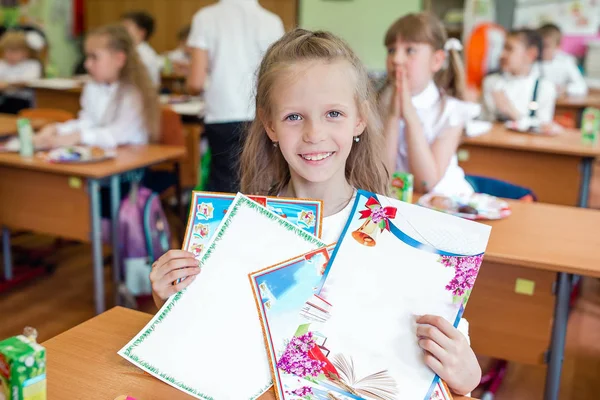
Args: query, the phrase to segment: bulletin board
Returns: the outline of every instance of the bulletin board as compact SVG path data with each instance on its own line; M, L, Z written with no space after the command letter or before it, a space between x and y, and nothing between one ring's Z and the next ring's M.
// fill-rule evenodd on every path
M565 36L572 35L594 35L598 32L598 28L600 23L600 0L564 0L560 1L526 0L518 0L515 8L514 23L514 27L528 27L535 28L545 23L553 23L559 26Z

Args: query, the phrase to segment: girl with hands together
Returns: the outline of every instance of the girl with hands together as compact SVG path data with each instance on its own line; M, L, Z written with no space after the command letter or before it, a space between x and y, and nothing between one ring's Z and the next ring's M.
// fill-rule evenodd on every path
M472 193L473 189L464 178L464 173L458 165L456 153L462 132L467 121L475 117L479 110L479 106L462 101L466 90L465 79L459 52L462 45L455 39L448 39L442 23L434 16L426 13L406 15L395 22L386 33L385 42L388 52L386 63L388 75L388 85L380 92L380 110L385 125L384 130L386 141L386 165L390 171L408 172L414 175L414 187L417 192L424 193L431 191L448 195L460 193Z

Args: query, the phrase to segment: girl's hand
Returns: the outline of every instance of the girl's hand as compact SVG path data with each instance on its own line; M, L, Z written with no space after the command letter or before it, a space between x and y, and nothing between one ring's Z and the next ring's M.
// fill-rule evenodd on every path
M33 140L34 148L39 149L45 149L53 147L54 141L57 136L58 136L58 132L57 128L55 124L50 124L41 129L35 136L34 134Z
M395 88L391 104L391 112L394 117L405 119L409 119L417 116L416 111L412 102L412 97L410 92L408 79L404 68L398 67L396 69L395 84Z
M417 319L417 330L418 344L425 352L425 362L449 387L455 394L466 395L476 388L480 382L481 376L481 370L475 355L467 341L466 337L441 316L424 315Z
M550 122L548 123L542 123L540 126L540 133L544 135L551 136L553 136L561 134L564 130L562 126L554 122Z
M181 250L170 250L163 255L153 264L150 279L152 286L153 295L156 305L160 308L169 297L189 286L200 272L199 262L195 259L193 254L189 252Z

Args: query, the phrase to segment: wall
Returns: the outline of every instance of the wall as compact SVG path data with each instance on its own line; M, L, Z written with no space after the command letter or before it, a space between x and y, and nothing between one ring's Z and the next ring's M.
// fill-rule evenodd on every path
M18 9L11 11L10 19L14 19L16 23L36 25L42 29L48 38L49 46L49 53L46 62L46 74L51 75L70 76L78 57L77 44L70 32L71 29L69 19L71 14L72 0L20 0ZM2 22L10 24L9 16L6 8L1 8L2 14Z
M323 29L328 30L344 38L359 55L370 71L380 71L385 70L385 62L386 52L383 42L385 33L390 25L402 15L411 12L417 12L421 10L421 0L300 0L299 25L307 29Z
M148 12L155 17L156 25L155 33L149 42L159 54L177 47L177 32L184 26L191 23L194 14L203 7L215 3L215 0L94 0L86 0L85 17L86 29L92 29L109 23L118 22L122 14L128 11L141 10ZM280 16L286 28L291 30L297 23L297 0L259 0L261 5Z

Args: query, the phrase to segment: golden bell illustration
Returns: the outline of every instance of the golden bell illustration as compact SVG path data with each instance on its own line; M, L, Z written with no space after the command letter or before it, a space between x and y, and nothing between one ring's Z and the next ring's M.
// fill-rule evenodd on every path
M362 224L363 225L352 233L352 237L359 243L366 246L371 247L376 246L376 238L379 232L380 228L370 218Z

